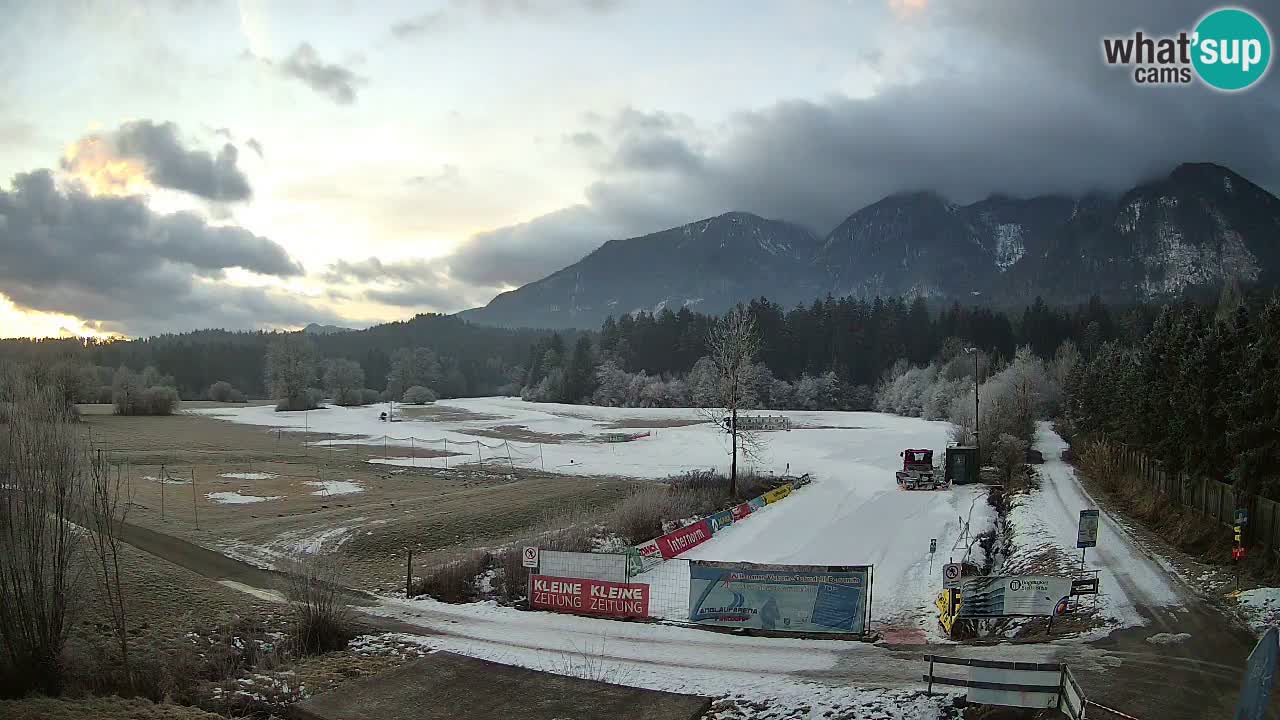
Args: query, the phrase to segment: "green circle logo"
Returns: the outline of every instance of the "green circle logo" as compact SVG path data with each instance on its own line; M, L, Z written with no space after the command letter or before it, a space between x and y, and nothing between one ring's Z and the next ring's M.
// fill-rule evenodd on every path
M1271 54L1271 38L1265 25L1254 15L1244 10L1233 8L1218 9L1205 16L1196 27L1193 41L1192 62L1201 79L1209 85L1219 90L1232 91L1248 88L1262 78L1268 67Z

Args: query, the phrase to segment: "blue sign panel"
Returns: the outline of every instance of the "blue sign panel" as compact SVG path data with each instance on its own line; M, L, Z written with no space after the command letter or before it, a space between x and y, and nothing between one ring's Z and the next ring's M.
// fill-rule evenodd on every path
M709 517L710 524L713 532L717 531L733 523L733 516L731 511L726 510L714 514Z
M802 566L690 561L690 621L702 624L785 632L861 634L865 632L868 610L866 603L871 581L871 568L867 566Z

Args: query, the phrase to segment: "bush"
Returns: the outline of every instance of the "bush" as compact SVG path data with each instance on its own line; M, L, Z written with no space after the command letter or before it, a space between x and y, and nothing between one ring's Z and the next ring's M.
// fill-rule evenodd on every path
M228 402L237 403L246 401L244 395L227 381L217 381L211 385L208 391L208 396L210 400L220 402Z
M290 604L290 610L293 616L294 638L299 654L316 654L343 649L355 635L352 629L351 615L344 598L338 563L333 557L312 553L305 553L285 562L284 574L286 579L284 593Z
M364 388L360 390L360 405L369 405L379 402L380 394L378 391L368 388Z
M286 398L280 400L276 407L276 411L301 411L315 409L319 408L323 399L323 393L319 390L315 388L307 388L299 395Z
M403 395L402 402L406 404L422 405L433 402L437 400L437 395L429 388L418 384L407 389Z
M423 577L415 579L411 586L411 592L413 596L428 595L443 602L458 603L473 601L479 599L479 593L475 579L488 568L492 558L486 550L472 550L450 561L429 569Z
M111 404L113 401L112 387L109 385L102 385L97 388L94 403L101 404Z
M146 389L142 392L139 405L141 411L135 414L156 415L172 415L177 409L180 403L179 395L174 387L166 386L154 386Z

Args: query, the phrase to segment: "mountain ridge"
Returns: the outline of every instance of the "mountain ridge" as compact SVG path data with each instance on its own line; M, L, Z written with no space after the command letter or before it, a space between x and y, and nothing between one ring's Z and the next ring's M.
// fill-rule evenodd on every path
M1230 280L1273 284L1280 275L1280 250L1272 239L1280 235L1280 199L1225 167L1209 163L1183 163L1168 173L1119 192L1018 197L996 194L966 205L953 204L934 191L910 191L891 194L854 212L821 238L798 224L737 210L643 236L608 241L575 264L496 297L488 305L458 313L469 322L514 327L596 327L608 315L686 307L713 314L754 297L767 296L785 305L829 294L837 296L921 296L927 299L995 302L1028 301L1038 295L1053 303L1077 302L1094 295L1117 301L1150 301L1175 298L1185 291Z

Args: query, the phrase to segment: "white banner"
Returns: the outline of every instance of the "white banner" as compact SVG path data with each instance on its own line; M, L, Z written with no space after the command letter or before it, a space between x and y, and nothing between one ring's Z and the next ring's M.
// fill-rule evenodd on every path
M958 618L1061 615L1065 613L1071 590L1071 580L1067 578L1043 576L992 576L988 577L966 577L961 582L961 603Z

